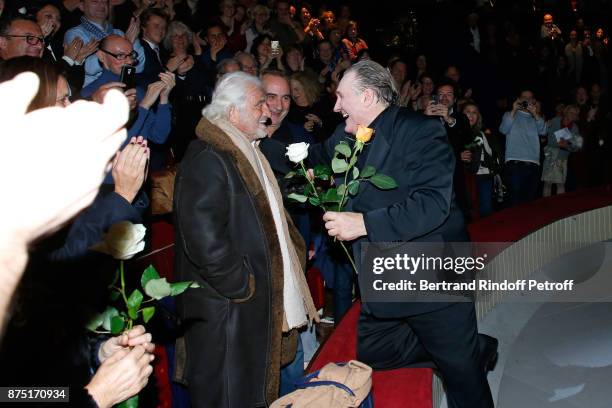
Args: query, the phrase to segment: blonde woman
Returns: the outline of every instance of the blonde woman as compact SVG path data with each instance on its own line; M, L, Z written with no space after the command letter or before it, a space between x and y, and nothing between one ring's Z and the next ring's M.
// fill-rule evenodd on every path
M556 194L561 194L565 192L565 185L567 174L567 162L570 153L580 150L582 146L582 138L578 126L575 124L579 117L580 109L575 105L569 105L564 108L562 117L555 117L549 122L547 131L548 143L544 150L545 156L543 165L542 180L544 182L543 191L543 196L547 197L551 196L552 190L552 185L556 184Z

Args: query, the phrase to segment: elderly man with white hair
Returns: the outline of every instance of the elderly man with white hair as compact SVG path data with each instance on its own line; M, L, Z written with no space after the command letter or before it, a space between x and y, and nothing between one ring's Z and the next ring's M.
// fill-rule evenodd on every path
M257 145L257 140L266 136L266 123L270 116L260 79L242 72L226 74L219 82L196 130L198 139L191 143L180 165L176 180L174 202L176 237L176 279L196 280L203 288L184 294L179 301L179 312L187 326L183 347L179 347L177 353L182 356L178 369L184 368L183 378L189 383L191 403L195 407L250 407L267 406L278 397L280 366L293 360L296 343L296 329L317 316L303 273L305 245L284 209L280 192L271 168Z

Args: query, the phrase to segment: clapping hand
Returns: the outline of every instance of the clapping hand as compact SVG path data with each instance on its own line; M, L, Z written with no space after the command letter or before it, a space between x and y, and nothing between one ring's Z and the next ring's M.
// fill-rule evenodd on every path
M163 72L159 74L160 79L164 86L160 93L160 104L167 104L169 95L172 90L176 84L175 79L175 75L170 72Z
M42 31L43 37L47 37L54 33L60 27L56 27L55 23L51 19L47 19L40 27L41 31Z
M147 145L147 140L140 136L138 137L132 137L129 144L125 146L123 150L118 152L113 162L112 174L115 186L115 192L131 204L140 190L146 177L147 166L150 156L150 151Z
M307 114L305 117L307 120L304 125L304 127L308 132L312 132L313 131L315 126L322 126L322 121L317 115L311 114Z
M74 59L78 64L82 64L83 63L85 59L98 50L99 42L98 40L93 39L86 44L82 46Z
M139 17L133 16L135 17L132 17L129 25L128 28L125 33L125 37L130 43L134 44L140 32L140 22Z
M140 103L140 107L146 109L150 109L160 96L161 91L165 88L166 84L160 80L161 81L154 82L148 85L146 93Z
M179 66L177 70L177 74L180 75L184 75L192 69L194 65L195 64L194 59L191 55L188 55Z

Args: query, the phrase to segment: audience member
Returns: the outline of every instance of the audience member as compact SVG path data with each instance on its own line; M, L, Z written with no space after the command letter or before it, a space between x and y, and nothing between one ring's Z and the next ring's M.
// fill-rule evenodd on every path
M567 162L570 152L582 149L582 138L580 135L580 131L576 123L579 117L579 108L573 105L569 105L564 108L562 117L555 117L549 123L547 127L547 144L544 148L544 160L542 168L543 196L548 198L552 193L552 185L556 185L556 194L563 194L565 191L565 185L568 167Z
M284 48L291 44L300 43L304 40L305 36L304 31L297 22L294 22L289 12L290 4L288 0L278 0L275 7L276 17L270 20L270 30L273 34L276 40L280 41L280 46ZM253 54L255 53L251 50Z
M255 58L252 54L245 52L238 52L234 58L240 63L241 70L254 76L258 76L259 71L257 62Z
M246 40L246 46L243 51L249 52L251 50L254 39L260 35L265 34L271 34L268 24L270 17L270 11L265 5L257 4L249 10L250 17L252 22L245 32Z
M546 134L546 124L541 114L539 104L530 90L523 90L514 102L511 111L505 113L499 128L500 133L506 135L505 162L505 170L506 180L508 184L511 206L531 201L536 198L540 171L540 138Z
M366 43L362 38L358 38L358 26L356 22L350 21L347 25L345 35L343 39L342 38L342 43L346 50L351 61L356 61L358 53L363 49L367 49L368 47Z
M476 174L476 178L478 201L478 213L480 217L485 217L493 212L494 186L501 184L502 165L503 161L501 151L496 139L492 132L487 129L483 129L483 124L481 114L477 105L472 102L468 102L462 107L462 112L468 119L473 140L470 144L470 149L461 152L461 161L471 163L470 167Z
M125 34L120 30L114 29L108 21L109 15L109 4L107 0L83 0L79 6L83 12L81 19L81 24L68 30L64 37L64 45L70 45L76 37L80 38L85 45L92 41L100 41L109 35L113 34L124 37L131 43L135 53L135 60L137 60L136 71L141 73L144 68L145 56L141 43L138 38L139 25L137 19L133 18L128 29ZM94 55L90 55L85 61L84 69L85 73L84 86L87 86L100 76L102 69L98 62L98 58Z
M15 57L24 56L41 57L43 52L44 44L44 39L41 28L35 21L21 16L17 16L0 22L0 59L7 60Z
M165 71L165 63L166 59L165 50L161 46L165 36L168 24L168 17L160 8L148 8L140 15L141 33L142 31L141 44L144 52L145 60L143 71L138 76L138 84L145 88L150 84L158 80L159 74Z

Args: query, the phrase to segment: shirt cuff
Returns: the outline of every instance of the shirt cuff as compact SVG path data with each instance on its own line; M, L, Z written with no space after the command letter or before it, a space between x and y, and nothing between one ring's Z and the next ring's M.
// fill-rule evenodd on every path
M77 65L77 66L81 65L71 58L65 55L61 58L65 61L71 66Z

